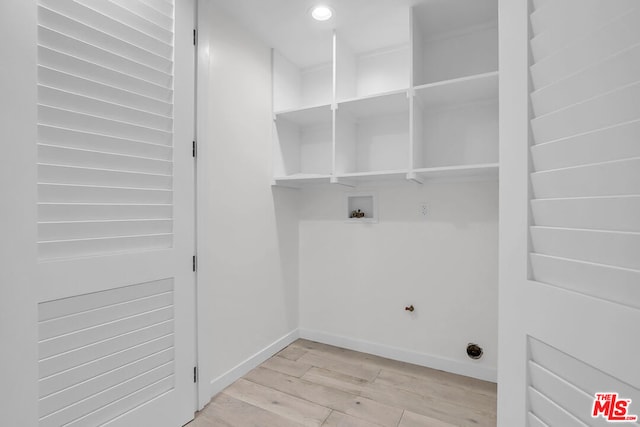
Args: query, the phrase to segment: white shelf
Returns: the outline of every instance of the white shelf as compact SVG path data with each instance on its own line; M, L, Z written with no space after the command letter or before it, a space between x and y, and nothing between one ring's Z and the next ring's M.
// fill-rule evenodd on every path
M340 102L347 99L359 98L408 88L411 84L410 80L411 72L411 59L409 17L409 9L407 9L406 24L406 31L402 40L394 40L393 45L388 46L364 47L360 42L355 50L351 42L342 32L334 35L336 78L336 100Z
M287 176L280 176L274 177L274 185L295 187L300 188L308 186L312 186L325 184L329 184L331 179L330 175L310 174L303 174L300 173Z
M336 175L333 180L335 182L347 184L351 183L356 184L366 182L377 182L400 181L406 180L408 169L402 170L389 170L370 172L344 173Z
M425 168L410 170L397 170L341 174L336 176L312 174L296 174L288 176L274 177L274 184L299 188L310 186L333 184L356 185L365 183L398 182L414 179L419 181L440 180L453 180L457 181L478 180L497 180L499 172L499 163L494 163L448 166Z
M371 172L366 172L346 173L335 175L339 178L359 178L382 177L393 177L398 176L398 177L406 175L409 169L405 169L401 170L386 170Z
M456 166L448 166L428 168L424 168L413 170L412 172L416 177L427 180L434 179L456 179L493 180L498 178L499 168L498 163L489 163L485 164L480 164Z
M456 166L466 167L470 165L498 163L498 71L489 72L420 86L415 89L413 124L413 155L412 165L416 169Z
M329 176L332 172L333 154L333 112L328 104L320 107L306 108L279 113L275 115L274 130L275 145L274 150L274 166L275 176L284 178L294 176L299 178L306 177Z
M273 54L273 103L274 111L294 110L331 103L333 88L333 66L330 61L312 66L300 67L274 49ZM322 55L331 58L332 43L329 39L326 44L326 52Z
M384 93L382 94L350 99L338 103L337 108L340 113L344 112L350 114L354 119L359 119L377 116L384 116L396 114L409 113L409 104L408 89L403 89Z
M301 126L311 126L326 123L331 123L332 119L331 105L326 104L317 106L306 107L299 109L288 110L274 113L276 120L286 120L291 123Z
M392 46L375 46L376 41L356 43L351 32L327 34L325 47L332 46L332 60L318 65L301 67L274 51L274 181L276 185L305 187L329 182L353 186L388 181L424 180L445 178L466 179L496 179L498 167L498 85L497 0L434 0L406 9L406 38L394 40ZM325 51L320 57L327 59Z
M497 100L498 92L498 71L485 73L444 81L419 86L415 88L415 96L420 102L422 107L426 109L441 108L447 108L452 106L468 104L491 100Z
M390 94L363 98L339 104L336 113L336 130L335 135L336 157L334 174L338 175L353 174L369 174L381 171L396 170L408 168L408 163L410 143L410 101L405 91L395 92Z
M433 0L413 7L412 33L413 73L413 85L418 86L429 83L489 72L498 68L498 13L497 0Z

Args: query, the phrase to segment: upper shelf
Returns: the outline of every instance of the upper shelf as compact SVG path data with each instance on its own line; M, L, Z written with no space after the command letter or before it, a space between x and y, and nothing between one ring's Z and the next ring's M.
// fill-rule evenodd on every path
M288 187L299 188L311 186L315 186L325 184L329 184L331 180L331 175L313 174L298 173L287 176L278 176L274 177L274 185Z
M352 99L338 103L338 110L341 112L346 112L356 119L362 118L396 114L409 111L409 106L407 90L405 89L381 94Z
M301 126L309 126L324 123L330 123L332 119L331 105L322 105L320 106L308 107L300 109L294 109L275 113L276 120L284 119L291 123Z
M322 54L326 63L302 67L273 51L274 126L274 181L276 185L300 187L324 184L364 185L373 182L410 180L420 182L436 179L495 179L498 175L498 73L497 0L430 0L406 9L405 26L400 37L388 39L383 32L364 43L355 35L359 28L341 28L330 37L325 33L325 48L331 47L332 55Z
M310 108L314 106L329 104L333 101L333 64L329 62L306 68L301 68L275 50L273 50L273 76L273 108L275 112ZM327 41L327 47L331 49L331 41Z
M484 164L476 164L452 166L439 167L416 169L412 171L417 178L424 180L447 179L480 179L489 180L498 178L499 167L498 163L488 163Z
M431 0L413 8L412 20L413 86L419 86L425 84L454 79L466 76L486 73L498 69L498 31L497 0Z
M394 46L389 46L369 52L360 52L354 51L340 38L339 34L335 35L336 55L335 65L336 71L335 82L336 98L338 102L356 98L360 98L387 93L400 90L406 90L411 84L410 80L411 56L409 44L409 35L407 31L406 43Z
M432 0L416 5L413 9L414 29L418 28L423 39L430 40L435 40L466 33L471 29L476 29L488 23L498 22L498 15L497 0Z
M378 182L403 181L407 179L408 170L384 170L386 171L365 172L345 173L334 176L331 182L334 183L354 186L361 183L365 183L373 181Z
M383 183L410 181L417 182L442 181L457 181L466 180L483 181L498 180L499 168L498 163L487 163L483 164L475 164L415 169L411 170L394 170L370 172L348 173L334 175L296 174L284 177L274 177L274 185L296 188L302 188L321 185L336 184L348 186L356 186L363 184L385 182Z
M445 108L450 106L468 104L493 99L497 99L498 93L498 71L485 73L444 81L422 85L415 88L415 93L416 97L420 102L422 107L426 109L439 108Z

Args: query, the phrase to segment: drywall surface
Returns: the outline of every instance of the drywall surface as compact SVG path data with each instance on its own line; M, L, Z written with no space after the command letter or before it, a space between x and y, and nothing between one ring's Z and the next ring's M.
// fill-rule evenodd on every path
M495 381L497 357L497 314L498 186L495 182L486 182L414 184L403 182L389 186L363 188L377 193L379 222L375 224L353 224L344 221L344 201L346 189L335 188L305 190L301 194L300 229L300 331L303 336ZM484 356L478 361L467 358L466 345L473 342L484 347ZM405 310L410 304L416 308L412 313ZM423 215L422 204L426 205L427 216Z
M198 185L198 309L200 382L206 381L210 394L220 390L221 382L243 373L244 363L298 328L297 216L294 190L272 188L271 147L272 118L271 113L271 56L270 49L204 0L199 5L199 107ZM201 387L199 396L201 404L210 398Z
M3 150L0 159L0 278L0 426L36 426L38 422L38 335L36 293L37 286L36 261L37 222L36 201L37 156L36 151L37 127L37 2L8 1L2 3L0 17L0 94L0 138Z

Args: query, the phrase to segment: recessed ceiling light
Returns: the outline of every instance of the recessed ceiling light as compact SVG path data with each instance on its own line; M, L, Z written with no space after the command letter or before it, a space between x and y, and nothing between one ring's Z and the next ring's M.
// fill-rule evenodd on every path
M328 20L332 17L333 13L332 9L326 6L317 6L312 9L311 14L314 19L320 21L324 21Z

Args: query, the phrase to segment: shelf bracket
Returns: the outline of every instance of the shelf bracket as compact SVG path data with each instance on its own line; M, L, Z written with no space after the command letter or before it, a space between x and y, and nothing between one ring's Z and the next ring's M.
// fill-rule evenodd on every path
M410 181L420 184L424 184L424 180L420 177L419 178L415 172L408 172L406 176L406 178L409 182Z
M340 185L345 187L354 188L357 186L353 184L340 179L340 178L333 176L330 179L330 183Z

